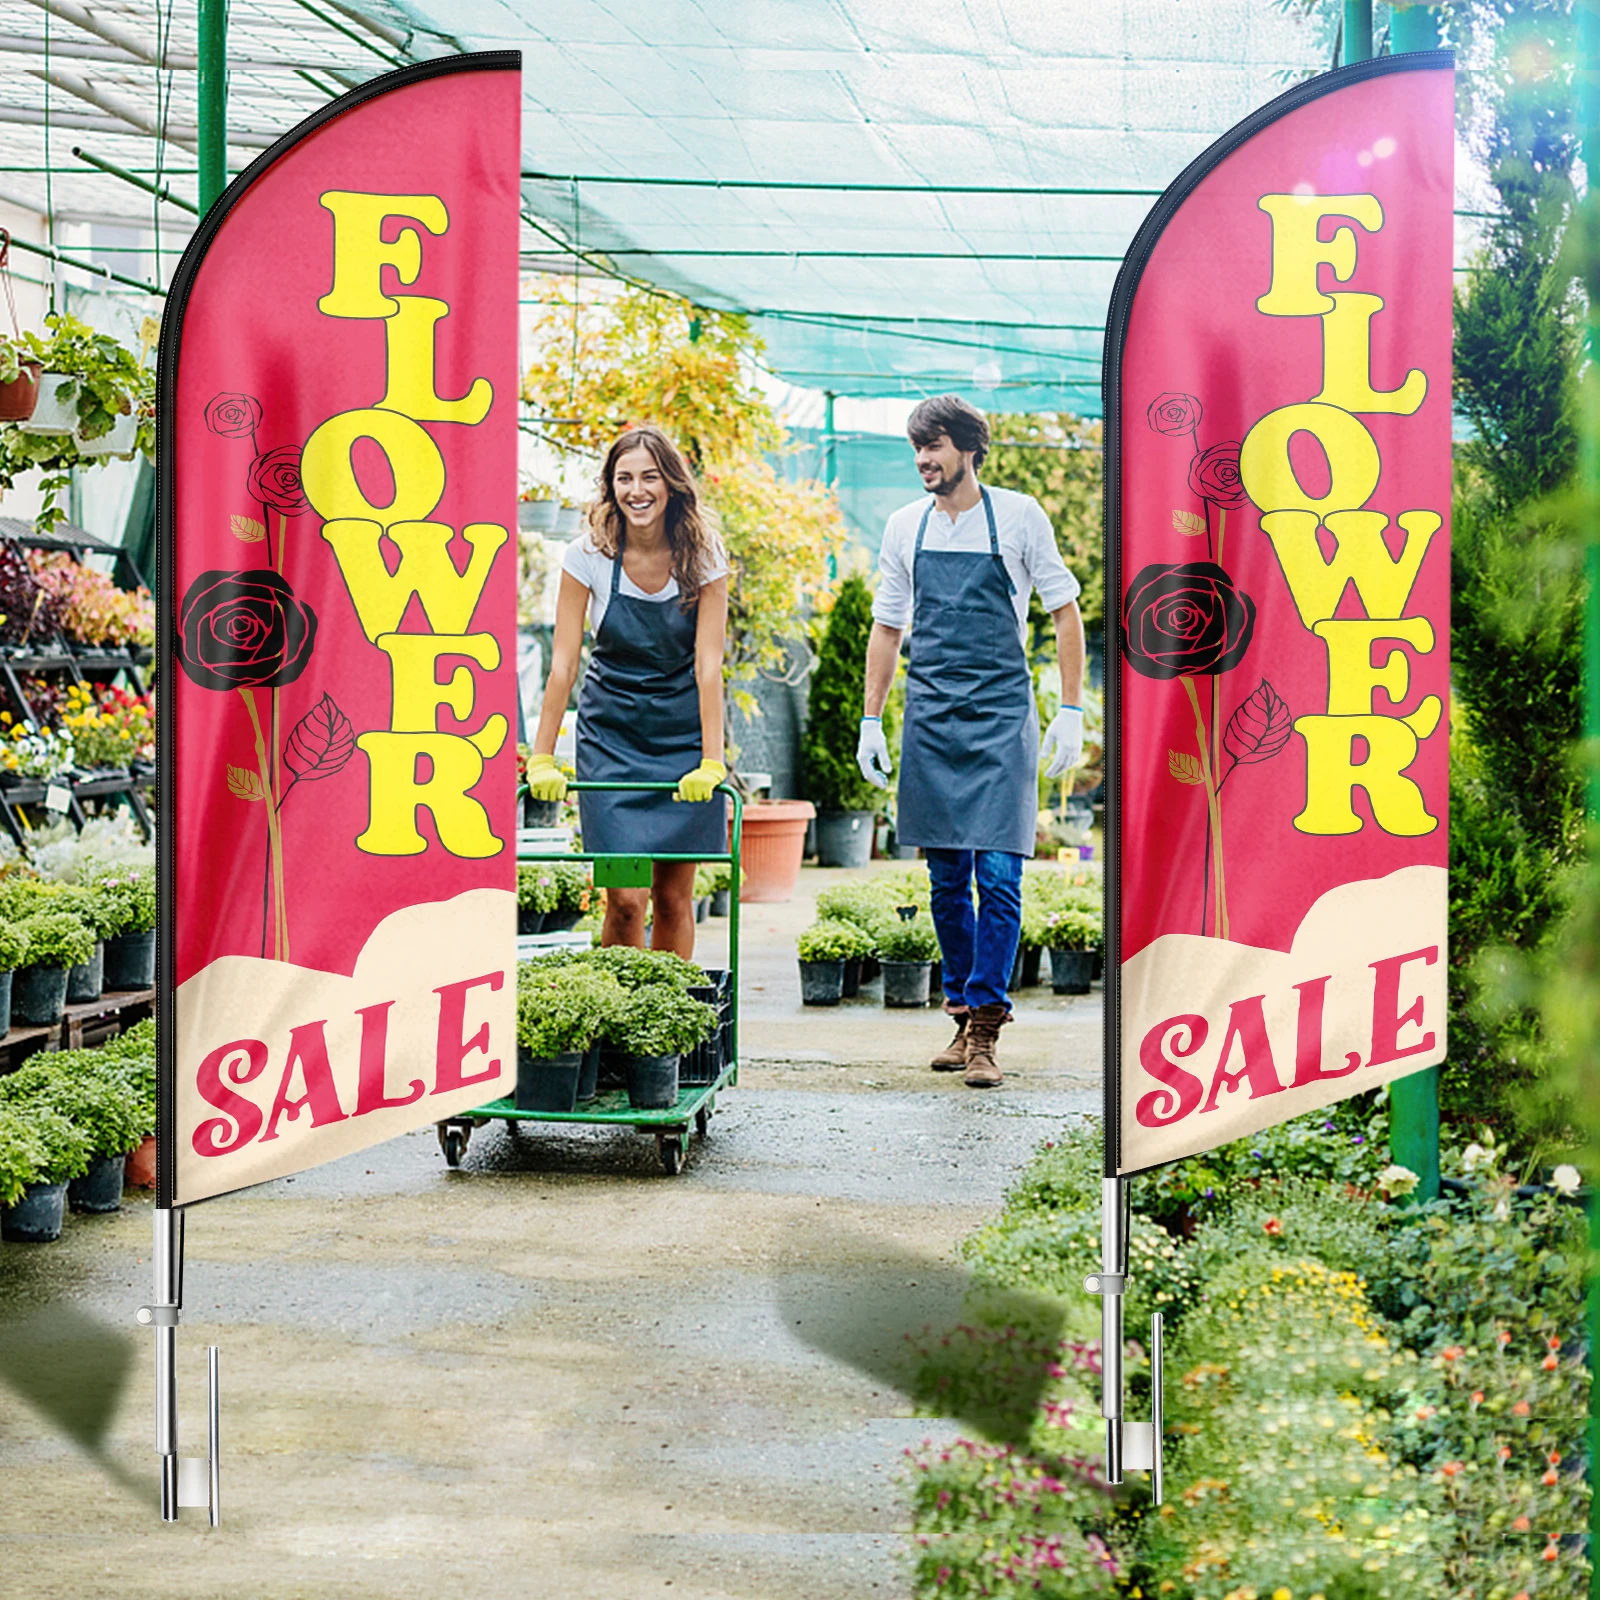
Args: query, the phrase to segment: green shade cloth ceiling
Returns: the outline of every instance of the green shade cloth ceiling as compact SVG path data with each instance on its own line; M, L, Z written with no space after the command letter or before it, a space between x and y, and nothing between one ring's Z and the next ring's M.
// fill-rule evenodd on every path
M1101 330L1118 261L1154 196L1215 137L1291 83L1331 64L1333 7L1309 16L1280 0L950 0L924 8L888 0L398 0L415 24L474 49L523 50L525 169L526 249L545 256L579 247L613 269L713 307L754 312L773 369L790 382L855 396L916 395L957 388L988 409L1097 411Z

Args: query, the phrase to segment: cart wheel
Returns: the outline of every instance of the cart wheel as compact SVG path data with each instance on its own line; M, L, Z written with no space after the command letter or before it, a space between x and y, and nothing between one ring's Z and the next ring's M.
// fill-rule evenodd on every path
M440 1124L438 1131L439 1140L447 1165L452 1168L459 1167L470 1137L470 1130L464 1126L452 1124Z
M703 1139L707 1136L711 1114L709 1109L703 1108L696 1113L695 1124L697 1134Z
M669 1135L658 1132L657 1137L658 1156L667 1175L676 1176L682 1168L684 1148L683 1136L679 1134Z

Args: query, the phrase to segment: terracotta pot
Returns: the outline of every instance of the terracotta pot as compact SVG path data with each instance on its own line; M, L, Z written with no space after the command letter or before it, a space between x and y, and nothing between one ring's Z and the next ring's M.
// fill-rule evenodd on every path
M42 369L41 363L26 363L21 366L18 377L9 383L0 383L0 421L14 422L27 420L32 417L37 403L39 382Z
M801 867L807 824L816 816L812 803L800 799L753 802L744 809L741 836L741 863L746 877L740 895L741 903L783 902L790 899L795 889Z
M129 1187L154 1188L156 1184L156 1159L157 1143L154 1136L149 1136L133 1151L126 1157L125 1182Z

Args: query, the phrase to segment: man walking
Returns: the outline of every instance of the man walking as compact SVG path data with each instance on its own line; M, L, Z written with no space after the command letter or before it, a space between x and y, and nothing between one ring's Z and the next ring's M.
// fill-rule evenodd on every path
M1020 935L1022 866L1034 851L1039 763L1053 779L1076 767L1081 756L1084 635L1076 599L1080 585L1061 560L1048 517L1031 496L982 486L977 475L990 445L985 417L956 395L943 395L919 403L906 424L919 472L931 497L896 511L886 523L867 659L857 762L868 781L887 789L891 763L880 719L908 622L911 634L896 827L899 842L921 846L929 864L933 918L942 953L945 1010L957 1020L954 1040L932 1063L935 1070L962 1071L969 1087L994 1087L1003 1081L996 1054L999 1029L1011 1016L1007 990ZM1029 594L1036 588L1055 625L1062 705L1045 735L1042 757L1031 673L1025 647Z

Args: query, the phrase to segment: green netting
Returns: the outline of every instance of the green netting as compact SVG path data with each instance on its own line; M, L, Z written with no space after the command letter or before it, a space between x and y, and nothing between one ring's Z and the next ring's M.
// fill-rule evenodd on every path
M832 482L854 543L865 549L875 563L887 517L894 511L926 494L915 468L913 452L904 436L842 433L834 436L830 463L820 428L788 428L791 449L778 458L779 469L790 477Z
M605 266L716 307L756 312L774 369L796 384L860 396L963 390L990 410L1066 409L1097 415L1100 333L1117 263L1154 196L1212 139L1292 81L1331 63L1335 7L1305 11L1282 0L1129 0L1091 5L1049 0L974 0L917 9L895 0L500 0L398 0L417 23L473 49L515 46L524 51L524 168L529 248L545 256L580 248Z

